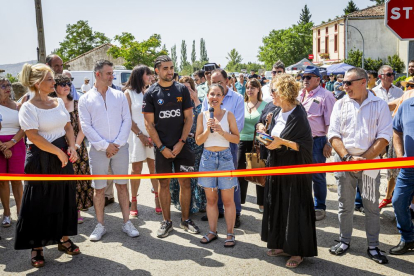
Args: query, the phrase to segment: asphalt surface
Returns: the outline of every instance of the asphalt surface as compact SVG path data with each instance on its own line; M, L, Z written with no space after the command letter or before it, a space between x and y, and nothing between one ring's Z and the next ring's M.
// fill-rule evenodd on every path
M300 266L293 270L285 267L288 257L267 257L265 243L260 240L261 216L255 203L255 188L253 184L249 186L247 202L243 207L241 219L242 224L240 228L235 230L237 245L233 248L224 248L226 228L224 219L220 219L218 228L219 239L207 245L200 244L201 235L190 234L179 228L180 214L172 205L172 216L174 231L167 237L163 239L156 238L156 232L160 224L161 216L154 213L154 195L150 192L151 186L149 179L141 183L138 200L139 217L131 219L141 234L136 238L131 238L121 231L122 219L118 203L112 204L105 208L107 233L100 242L92 242L87 239L95 227L94 210L90 209L83 213L86 221L77 228L79 234L71 239L81 248L82 254L72 257L57 250L57 246L48 246L45 250L46 265L40 269L33 268L30 264L30 250L17 251L13 249L16 218L16 211L12 197L12 227L0 229L0 275L170 275L285 275L294 274L317 275L414 275L414 251L398 257L387 254L390 264L379 265L369 259L366 254L367 245L365 232L364 215L356 211L354 217L354 229L350 250L343 256L332 256L328 251L338 238L337 195L333 176L329 173L328 178L329 188L327 200L327 217L322 221L317 222L318 257L306 258ZM395 224L392 206L382 210L381 220L380 249L387 251L399 242L399 234ZM204 213L198 213L191 216L205 235L208 230L208 223L200 220ZM384 172L382 178L381 193L384 197L386 183Z

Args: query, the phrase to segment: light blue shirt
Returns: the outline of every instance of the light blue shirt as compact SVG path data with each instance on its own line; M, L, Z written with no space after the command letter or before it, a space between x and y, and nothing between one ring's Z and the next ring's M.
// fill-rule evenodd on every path
M235 85L236 88L238 93L239 93L243 96L245 95L246 87L246 82L248 81L244 81L242 85L240 82L236 82Z
M75 86L74 86L72 82L71 89L71 93L70 91L72 98L73 96L73 100L79 100L80 97L76 90Z
M228 88L228 91L223 100L222 105L223 103L222 108L233 113L236 119L237 126L240 133L243 130L244 124L245 119L244 118L245 113L244 108L244 99L242 95L235 92L232 89ZM210 107L208 103L208 101L207 96L206 96L203 102L202 107L202 111L207 111Z
M100 94L94 86L90 91L82 96L79 101L79 116L82 129L88 140L97 151L106 151L110 143L118 144L121 147L126 144L131 130L132 122L128 102L124 93L108 87L106 94L106 101Z

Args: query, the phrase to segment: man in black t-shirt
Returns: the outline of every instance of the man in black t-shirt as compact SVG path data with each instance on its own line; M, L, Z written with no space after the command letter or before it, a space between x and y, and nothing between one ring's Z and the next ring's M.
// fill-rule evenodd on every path
M186 140L191 129L193 117L191 98L188 89L183 85L173 80L174 72L174 67L171 58L167 56L160 56L155 60L154 69L159 78L158 82L152 85L144 95L143 104L143 110L146 128L151 138L155 145L155 165L156 173L171 173L174 165L174 172L186 172L193 171L195 162L194 158L194 154L186 143ZM159 179L159 186L158 190L160 203L162 210L164 219L156 235L161 238L168 236L169 232L173 230L170 214L171 197L169 187L170 183L170 179ZM180 201L182 216L180 227L192 233L199 233L199 229L189 217L191 198L191 189L190 178L178 179L180 186Z

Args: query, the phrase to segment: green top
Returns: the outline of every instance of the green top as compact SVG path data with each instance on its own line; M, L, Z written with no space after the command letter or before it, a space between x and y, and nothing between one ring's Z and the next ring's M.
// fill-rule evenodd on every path
M261 114L267 103L267 102L263 101L262 102L259 107L255 111L250 114L248 110L247 103L246 101L245 104L245 116L244 127L242 131L240 133L240 140L243 141L253 141L254 137L255 126L258 122L260 118Z

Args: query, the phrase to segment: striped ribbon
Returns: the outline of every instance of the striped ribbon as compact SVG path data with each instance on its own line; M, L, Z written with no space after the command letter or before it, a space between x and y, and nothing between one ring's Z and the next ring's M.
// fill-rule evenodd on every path
M264 175L278 175L301 174L324 173L330 172L349 171L375 170L382 169L414 168L414 157L406 157L404 158L380 159L359 161L343 162L325 163L275 167L271 167L256 169L250 169L226 171L198 172L188 172L161 174L120 175L56 175L34 174L0 174L0 181L11 181L15 180L36 181L48 181L71 180L95 180L102 179L106 180L123 179L157 179L180 178L218 177L240 177Z

